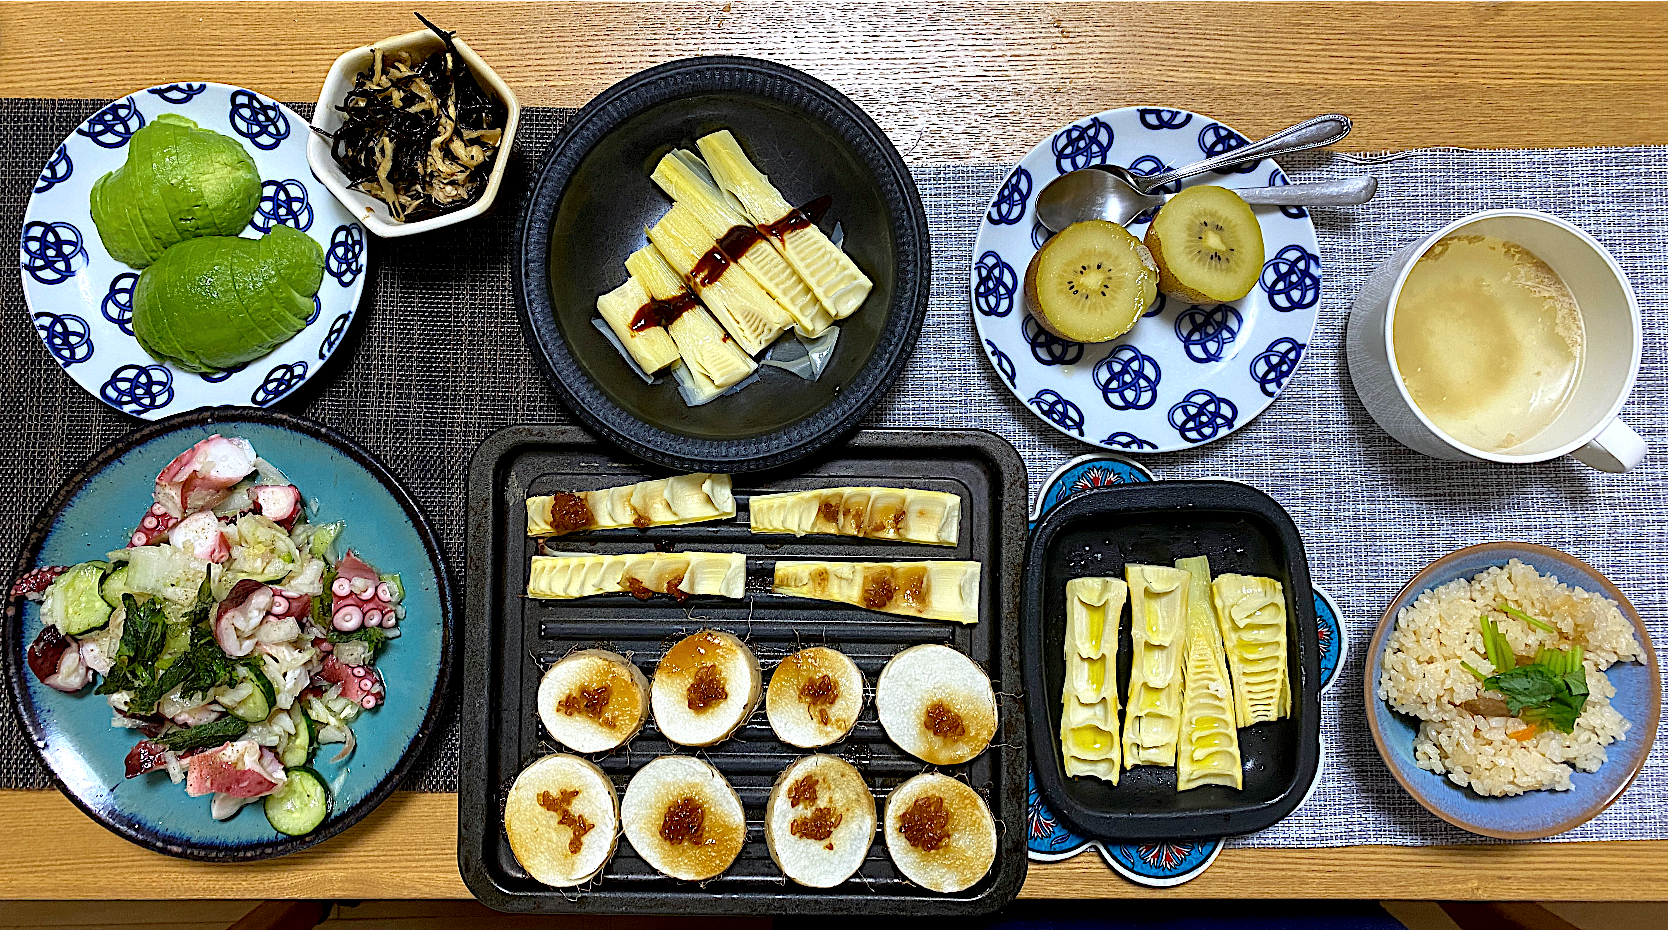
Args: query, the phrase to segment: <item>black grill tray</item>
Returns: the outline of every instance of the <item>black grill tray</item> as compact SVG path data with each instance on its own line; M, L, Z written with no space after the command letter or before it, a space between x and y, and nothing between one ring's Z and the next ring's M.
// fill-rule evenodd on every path
M1290 516L1274 499L1249 485L1228 481L1162 481L1116 486L1075 496L1046 514L1037 526L1027 550L1023 607L1026 698L1038 789L1049 806L1078 834L1119 841L1203 838L1255 832L1276 823L1301 803L1316 778L1319 753L1319 652L1313 594L1303 542ZM1213 575L1233 572L1271 577L1281 582L1287 598L1289 667L1294 689L1291 717L1239 729L1244 790L1209 785L1177 793L1175 769L1141 765L1123 772L1117 787L1095 778L1065 776L1059 741L1064 664L1064 585L1071 577L1123 576L1126 562L1164 565L1195 555L1209 556ZM1132 645L1129 623L1121 623L1117 662L1120 703L1126 705Z
M525 537L526 496L610 486L659 475L577 430L550 426L505 429L484 441L472 460L468 490L468 583L460 764L459 861L464 882L481 901L498 910L524 912L703 914L942 915L987 913L1015 898L1025 875L1026 763L1024 715L1020 701L1018 599L1027 492L1025 468L1011 444L982 431L863 431L840 450L808 467L735 478L739 520L654 529L598 531L560 538L562 551L641 552L656 547L744 552L749 558L748 600L695 597L681 605L661 596L642 602L623 594L570 601L533 601L522 596L536 542ZM864 710L848 739L829 748L862 770L882 809L892 787L930 767L887 742L872 706L872 685L890 655L928 641L953 645L987 669L999 698L999 729L991 748L968 764L939 769L967 781L985 797L999 826L998 855L990 875L963 893L942 896L908 882L892 867L879 831L858 876L836 889L810 889L789 882L770 859L763 836L763 810L773 780L790 761L809 753L776 741L761 707L734 737L705 750L672 747L651 721L635 739L616 752L592 756L622 792L632 773L652 758L667 752L695 754L718 767L739 793L748 817L748 839L736 863L719 878L697 885L662 877L639 858L625 839L601 876L579 890L553 890L529 878L509 850L502 824L503 799L519 770L558 748L537 720L535 696L542 671L575 649L601 647L627 654L647 675L672 642L705 626L728 630L751 644L768 676L781 658L802 647L826 643L852 656L870 684ZM852 607L764 593L774 558L975 559L983 562L980 624L970 627L900 618ZM744 517L752 494L840 485L887 485L951 491L963 496L961 543L955 548L830 537L751 536Z

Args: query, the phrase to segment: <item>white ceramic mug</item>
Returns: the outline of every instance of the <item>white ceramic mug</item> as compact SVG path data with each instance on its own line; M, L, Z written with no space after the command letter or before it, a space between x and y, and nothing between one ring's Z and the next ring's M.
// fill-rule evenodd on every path
M1623 271L1604 247L1581 229L1550 214L1523 210L1494 210L1473 214L1444 226L1394 255L1371 274L1356 297L1348 323L1347 355L1350 374L1364 406L1383 429L1404 445L1430 456L1446 460L1515 463L1538 462L1569 454L1593 468L1609 472L1625 472L1639 465L1648 451L1642 437L1617 417L1634 386L1642 355L1642 324L1637 299ZM1562 413L1545 430L1525 444L1503 453L1475 449L1443 433L1413 402L1397 368L1393 339L1394 308L1407 278L1418 259L1441 238L1459 233L1487 235L1514 242L1534 253L1563 279L1576 301L1585 327L1585 359L1574 392Z

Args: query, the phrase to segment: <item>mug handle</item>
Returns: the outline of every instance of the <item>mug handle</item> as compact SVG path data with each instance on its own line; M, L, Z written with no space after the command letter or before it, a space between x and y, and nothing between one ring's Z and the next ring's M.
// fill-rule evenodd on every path
M1571 453L1576 459L1597 470L1613 473L1623 473L1636 468L1647 455L1647 446L1639 434L1620 419L1612 421L1590 442Z

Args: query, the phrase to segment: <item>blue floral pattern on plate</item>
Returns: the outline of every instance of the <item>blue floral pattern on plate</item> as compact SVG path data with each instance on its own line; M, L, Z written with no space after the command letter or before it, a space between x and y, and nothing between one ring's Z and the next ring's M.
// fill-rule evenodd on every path
M206 406L280 401L320 368L316 363L337 346L351 323L364 287L366 240L363 229L312 174L305 157L306 134L291 131L307 122L280 104L251 91L215 83L164 84L127 95L92 114L53 151L32 190L19 240L19 264L29 316L48 353L85 390L117 409L150 420ZM88 215L91 185L124 162L132 134L162 113L173 112L244 142L263 180L258 212L243 236L255 237L282 223L311 235L326 253L329 275L319 293L315 313L302 332L247 368L198 378L148 356L132 335L132 298L137 272L108 256ZM268 373L281 368L287 373L269 384Z
M1068 434L1105 449L1166 453L1222 438L1253 420L1297 377L1305 347L1312 341L1325 277L1313 224L1306 212L1290 213L1275 207L1255 207L1267 249L1258 285L1243 299L1226 306L1199 308L1161 297L1126 336L1109 344L1079 344L1047 334L1026 312L1020 285L1025 268L1049 235L1035 219L1036 195L1062 172L1102 164L1119 164L1145 175L1244 145L1244 137L1229 127L1185 110L1148 107L1111 110L1080 119L1043 140L1003 179L980 222L968 282L978 339L1001 381L1042 419ZM1247 168L1181 182L1249 187L1286 181L1275 162L1265 159ZM1140 217L1128 227L1141 237L1151 217Z
M1042 800L1033 775L1028 775L1027 851L1033 861L1056 861L1068 858L1094 847L1113 870L1134 883L1156 887L1174 886L1195 878L1212 864L1225 842L1219 838L1120 844L1086 838L1071 831ZM1069 460L1046 479L1031 518L1032 527L1046 513L1075 495L1108 486L1153 481L1151 474L1133 459L1094 453ZM1346 642L1341 622L1342 615L1330 595L1315 586L1318 633L1321 646L1322 690L1329 689L1336 681L1346 656Z

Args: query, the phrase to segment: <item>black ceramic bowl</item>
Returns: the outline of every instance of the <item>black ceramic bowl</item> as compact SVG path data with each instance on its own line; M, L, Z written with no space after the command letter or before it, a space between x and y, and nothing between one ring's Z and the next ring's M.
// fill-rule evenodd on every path
M567 405L586 426L640 458L677 469L747 471L786 465L851 430L896 379L911 352L926 310L930 280L930 247L924 208L902 159L880 128L851 101L825 83L780 64L746 58L708 57L676 61L641 72L604 91L573 118L540 168L520 220L515 285L522 320L535 356ZM640 379L593 324L596 297L625 281L624 259L647 241L643 230L667 212L671 202L648 177L659 159L675 147L694 149L696 137L724 128L732 129L756 163L790 201L801 204L827 194L833 203L821 222L825 232L843 226L846 251L875 284L862 309L843 321L834 360L814 383L779 369L761 365L760 382L699 407L686 407L671 380L651 385Z
M1276 823L1300 804L1316 777L1319 756L1320 672L1313 593L1303 543L1289 515L1273 498L1250 486L1228 481L1166 481L1110 487L1076 496L1050 511L1035 528L1027 553L1022 608L1023 666L1035 778L1046 803L1075 831L1088 837L1120 841L1201 838L1256 832ZM1289 655L1294 697L1290 718L1239 729L1244 789L1210 786L1177 792L1175 769L1141 765L1123 772L1117 787L1093 777L1068 777L1064 774L1059 735L1064 667L1064 586L1071 577L1123 576L1126 563L1170 565L1178 558L1207 555L1213 574L1234 573L1260 575L1281 581L1287 601ZM1118 658L1120 704L1126 704L1132 645L1128 620L1120 626Z

